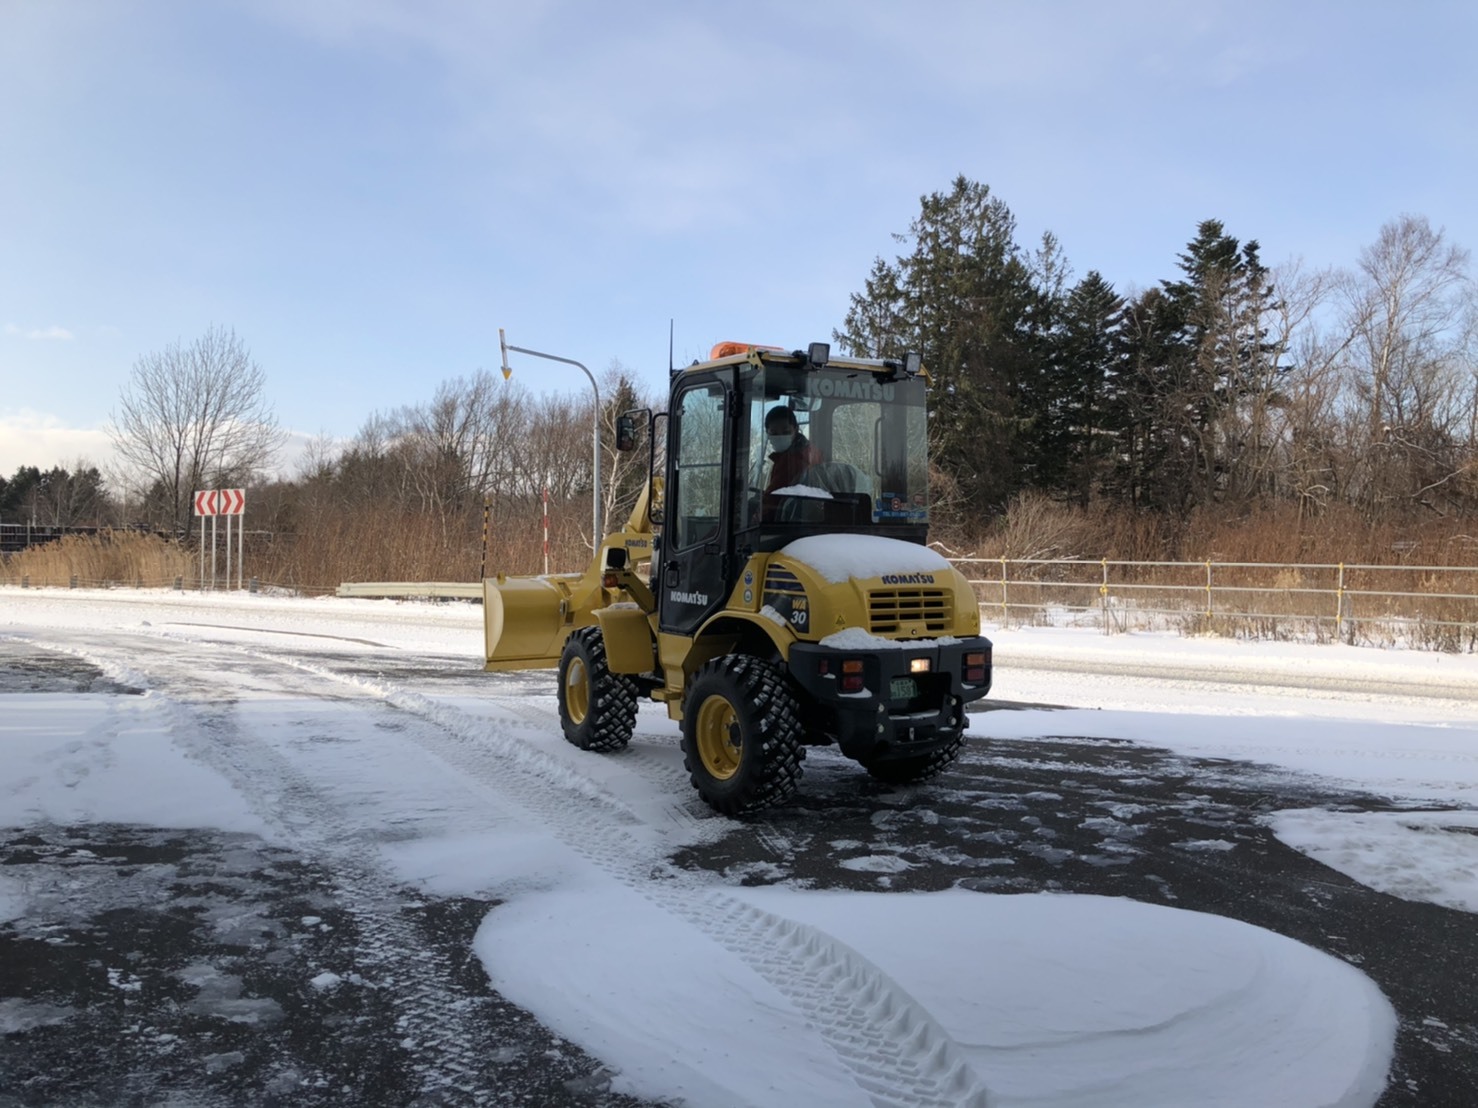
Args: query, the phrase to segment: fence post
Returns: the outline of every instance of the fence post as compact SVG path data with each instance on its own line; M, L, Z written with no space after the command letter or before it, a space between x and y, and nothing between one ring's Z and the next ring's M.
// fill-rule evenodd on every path
M1338 570L1336 594L1336 611L1335 615L1336 629L1336 639L1340 639L1342 635L1342 626L1344 615L1343 607L1344 585L1344 563L1340 562L1338 566Z
M29 588L29 575L22 575L22 581L21 579L22 588Z
M1008 621L1007 584L1007 559L1003 555L999 560L1001 565L1001 598L1002 620L1003 627Z
M177 575L174 579L174 587L175 591L183 591L183 578L181 575Z
M1109 601L1108 566L1106 558L1101 558L1101 566L1100 603L1103 616L1105 636L1112 633Z
M75 573L70 576L69 587L72 589L76 589L78 585L78 577Z
M1205 563L1206 573L1206 583L1205 587L1206 595L1206 610L1205 614L1209 625L1213 615L1212 580L1212 561L1208 558Z
M258 577L254 576L249 579L249 593L254 594L258 593L259 581Z

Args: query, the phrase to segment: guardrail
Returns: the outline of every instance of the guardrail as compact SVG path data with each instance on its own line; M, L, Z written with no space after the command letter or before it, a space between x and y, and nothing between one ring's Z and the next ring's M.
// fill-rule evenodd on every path
M472 582L408 582L344 583L338 586L336 593L339 597L375 598L434 598L483 599L484 593L482 581Z
M1206 561L1195 562L984 558L951 558L975 589L984 613L996 613L1003 623L1044 622L1060 618L1098 623L1107 634L1161 623L1185 630L1237 630L1275 634L1279 625L1312 627L1335 639L1418 638L1425 645L1440 645L1439 639L1478 647L1478 567L1347 564L1301 564Z

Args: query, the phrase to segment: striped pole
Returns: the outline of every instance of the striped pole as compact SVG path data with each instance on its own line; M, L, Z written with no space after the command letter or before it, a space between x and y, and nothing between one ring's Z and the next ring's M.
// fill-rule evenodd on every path
M485 497L483 511L482 557L479 578L486 579L486 566L489 538L490 500Z

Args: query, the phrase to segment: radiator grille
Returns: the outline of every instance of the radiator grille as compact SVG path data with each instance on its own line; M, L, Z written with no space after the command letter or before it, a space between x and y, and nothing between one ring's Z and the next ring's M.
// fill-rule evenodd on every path
M868 596L869 629L873 634L894 635L920 626L930 635L948 634L952 625L952 607L947 590L918 588L872 590Z

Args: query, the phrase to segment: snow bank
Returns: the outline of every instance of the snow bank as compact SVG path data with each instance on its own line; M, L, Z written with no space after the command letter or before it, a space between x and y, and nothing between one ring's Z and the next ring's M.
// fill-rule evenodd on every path
M765 1108L783 1104L822 1108L859 1108L869 1102L829 1048L786 999L729 952L633 890L608 882L597 882L524 897L491 911L473 943L495 988L559 1034L577 1042L618 1071L612 1090L646 1098L665 1098L695 1108Z
M482 647L482 606L460 601L416 601L291 597L235 591L186 592L164 589L47 589L0 586L0 629L38 626L93 631L102 629L188 635L204 632L213 640L260 644L282 641L304 645L303 640L337 643L339 649L365 651L392 649L462 653L479 658Z
M756 907L813 927L873 963L906 995L920 999L969 1058L996 1105L1134 1104L1138 1108L1261 1104L1349 1106L1373 1104L1382 1091L1394 1044L1395 1014L1378 989L1359 970L1292 940L1234 920L1114 898L1060 895L995 896L959 890L910 896L746 887L733 893ZM861 1105L868 1101L790 1004L732 954L631 891L586 887L530 897L492 911L477 937L476 948L498 990L621 1071L620 1091L695 1105Z

